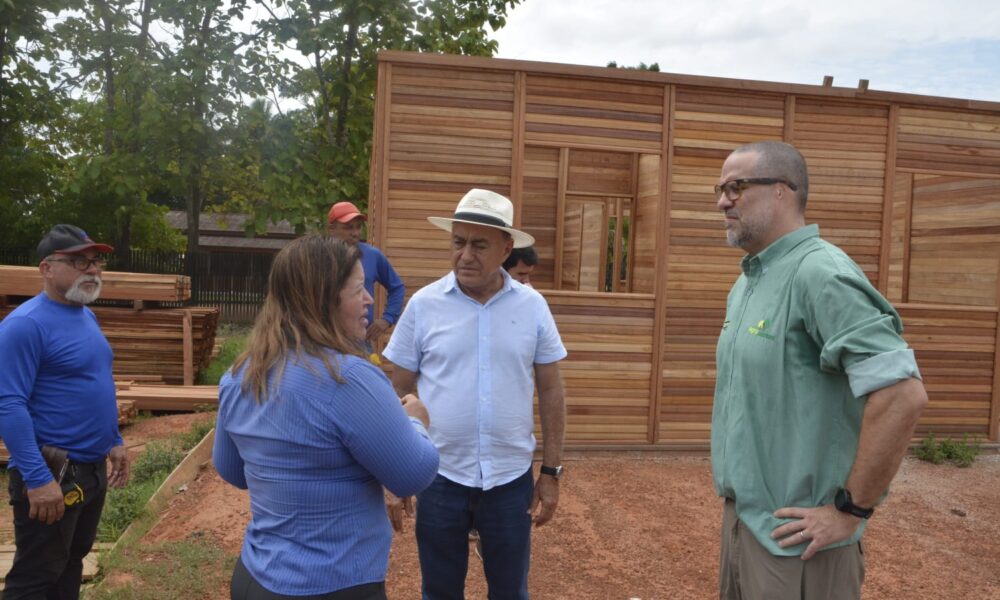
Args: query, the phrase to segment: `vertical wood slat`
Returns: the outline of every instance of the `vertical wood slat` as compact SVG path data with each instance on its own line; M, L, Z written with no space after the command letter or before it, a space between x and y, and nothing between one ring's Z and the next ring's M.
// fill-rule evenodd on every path
M182 312L182 335L183 377L184 385L189 386L194 384L194 357L192 327L192 311L185 308Z
M889 276L892 240L893 209L895 186L896 163L895 159L897 142L898 119L899 113L898 106L894 105L890 107L886 149L882 225L879 264L878 288L884 295L888 295Z
M784 122L783 141L790 144L794 144L795 99L795 95L789 94L785 99Z
M911 239L913 212L913 200L914 178L912 174L906 174L909 182L909 192L906 202L906 211L904 225L902 277L901 289L903 302L909 302L909 280L911 248Z
M635 154L633 164L632 193L632 203L630 209L630 223L628 246L627 253L629 257L626 276L627 282L626 292L632 292L634 288L634 267L636 260L635 248L636 234L636 225L640 202L640 187L639 182L640 160L640 154Z
M521 229L524 210L523 190L524 148L526 88L526 75L523 71L515 73L514 84L514 101L511 170L511 189L510 198L515 205L514 225L515 229Z
M994 442L1000 441L1000 377L997 376L1000 371L1000 314L998 314L994 348L994 356L992 392L989 415L988 437L989 441ZM1000 260L998 260L997 298L1000 302Z
M661 148L659 181L660 197L660 205L658 209L659 224L656 231L655 286L656 291L655 298L654 327L651 378L650 388L651 392L648 417L648 442L653 443L660 441L660 419L663 393L663 363L666 310L667 270L666 266L669 249L669 237L673 151L674 121L676 90L674 85L664 85L664 124Z
M569 148L561 148L559 156L559 178L557 199L554 266L554 289L561 289L562 273L563 267L562 262L562 250L564 242L564 230L566 195L569 166Z

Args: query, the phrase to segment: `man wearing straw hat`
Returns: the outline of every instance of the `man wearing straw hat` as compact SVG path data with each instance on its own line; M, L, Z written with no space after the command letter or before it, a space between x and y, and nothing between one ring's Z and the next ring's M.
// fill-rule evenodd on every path
M527 599L531 525L541 526L553 517L558 501L565 416L564 390L558 364L567 354L545 300L538 292L513 280L502 266L512 249L533 245L533 237L513 228L513 205L506 197L490 191L472 188L461 200L452 218L428 217L432 224L451 233L452 272L414 294L397 325L384 354L394 363L393 384L400 395L416 390L431 414L430 435L441 455L438 477L418 498L416 532L422 575L423 598L430 600L463 599L469 552L469 530L477 528L481 540L483 565L490 598ZM537 480L533 475L532 458L534 449L532 397L537 387L543 442L542 462ZM394 521L401 520L400 506L389 506Z
M125 486L129 473L127 453L118 429L118 415L112 371L112 350L99 327L95 315L87 306L100 296L103 261L99 254L111 252L112 247L92 241L80 228L70 225L55 225L38 246L39 268L44 284L43 292L16 308L0 325L0 435L10 452L9 493L14 516L15 556L2 593L5 600L45 598L72 599L78 598L84 559L95 540L107 488ZM107 459L112 465L110 476L106 470Z

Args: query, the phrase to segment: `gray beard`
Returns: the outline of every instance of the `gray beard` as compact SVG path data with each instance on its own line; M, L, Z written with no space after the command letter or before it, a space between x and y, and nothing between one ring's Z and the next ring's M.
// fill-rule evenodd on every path
M83 305L88 305L99 298L102 288L102 282L99 277L81 276L74 283L66 293L65 296L69 301ZM81 287L82 283L96 282L97 287L94 291L89 293L84 291Z

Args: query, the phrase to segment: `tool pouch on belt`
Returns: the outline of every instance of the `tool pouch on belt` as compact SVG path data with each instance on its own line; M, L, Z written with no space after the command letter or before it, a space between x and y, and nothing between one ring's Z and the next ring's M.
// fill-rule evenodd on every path
M75 481L75 477L66 477L69 473L71 476L74 470L69 460L67 450L45 445L41 449L41 453L57 484L61 486L65 505L69 507L82 502L84 498L83 490Z

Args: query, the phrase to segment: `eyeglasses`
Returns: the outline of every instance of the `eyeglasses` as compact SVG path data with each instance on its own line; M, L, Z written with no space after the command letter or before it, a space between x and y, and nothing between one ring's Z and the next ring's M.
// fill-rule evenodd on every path
M744 178L729 181L723 184L714 186L714 190L717 197L724 194L728 200L735 201L739 199L747 188L753 185L768 185L778 183L782 183L788 186L792 191L797 191L797 185L784 179L776 178Z
M72 266L77 270L83 272L87 271L92 266L96 266L99 270L103 270L107 266L107 261L102 258L89 259L81 256L75 256L70 258L48 259L47 262L60 262L68 264Z

